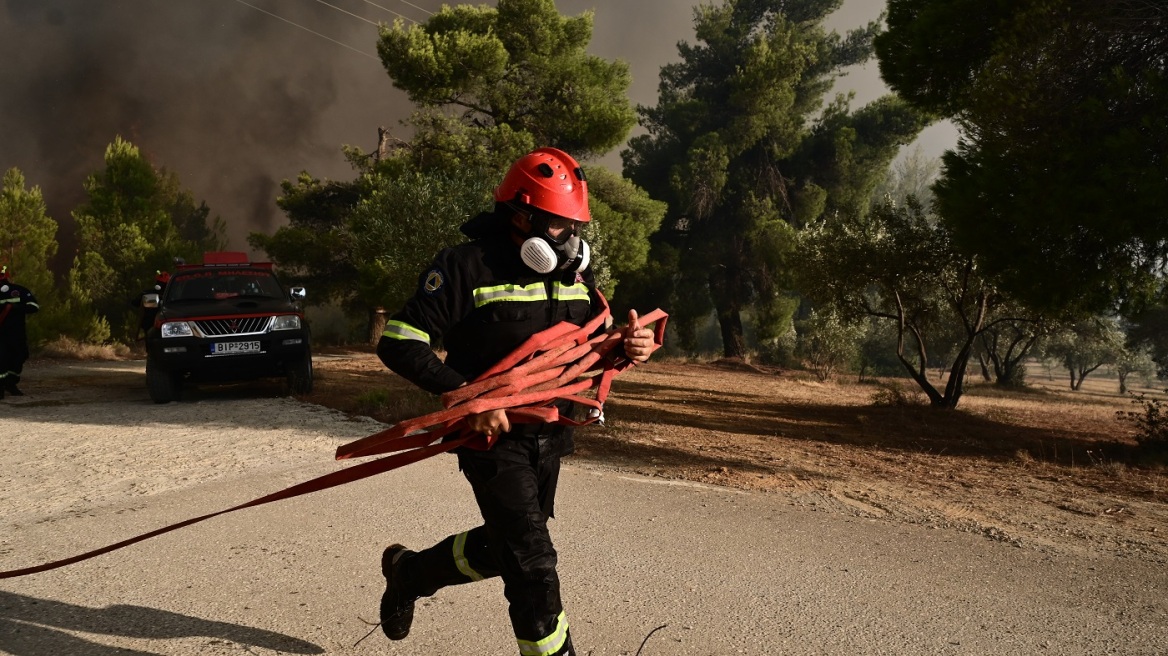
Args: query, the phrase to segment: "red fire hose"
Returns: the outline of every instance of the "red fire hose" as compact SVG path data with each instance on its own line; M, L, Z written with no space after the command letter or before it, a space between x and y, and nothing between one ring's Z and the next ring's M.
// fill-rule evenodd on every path
M398 423L385 430L339 447L335 459L339 460L390 453L395 454L330 473L230 508L190 519L75 556L21 569L0 571L0 580L46 571L83 561L217 516L342 485L410 464L464 445L469 448L488 449L495 440L467 428L467 416L491 410L505 409L511 423L558 423L578 426L593 423L600 413L578 422L561 415L553 403L563 399L601 410L610 389L612 378L634 364L617 346L622 343L623 329L614 328L591 338L610 315L606 301L602 312L582 327L563 322L538 333L469 384L441 396L444 410ZM653 351L661 346L668 315L659 308L638 319L642 326L654 326ZM592 397L580 396L591 389L596 391Z

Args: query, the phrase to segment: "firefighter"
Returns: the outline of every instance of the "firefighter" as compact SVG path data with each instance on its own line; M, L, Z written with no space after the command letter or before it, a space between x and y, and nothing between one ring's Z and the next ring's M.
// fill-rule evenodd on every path
M142 306L143 297L147 294L157 294L161 300L170 279L170 274L165 271L156 271L156 275L154 283L152 287L145 290L134 299L131 305L142 308L139 324L139 332L142 336L146 335L153 326L154 320L158 312L158 307L151 308Z
M540 148L515 161L495 191L495 211L479 214L460 228L472 241L441 251L420 278L415 295L388 321L377 352L388 368L433 394L456 389L477 377L535 333L565 320L579 326L602 310L589 264L590 249L578 233L590 219L584 173L572 156L555 148ZM384 550L380 564L387 583L380 609L383 632L393 641L408 636L416 598L434 595L442 587L501 576L520 655L575 655L560 592L556 555L547 524L552 515L561 458L574 450L570 427L552 424L511 424L503 409L468 416L471 429L496 440L492 449L456 448L459 467L470 484L484 521L481 526L449 536L431 548L416 552L395 543ZM641 363L649 358L653 331L640 327L632 311L622 340L626 356ZM440 340L447 353L444 363L431 349ZM566 402L560 412L571 411Z
M7 394L23 397L23 392L18 388L24 363L29 357L26 328L26 316L40 310L34 295L27 288L13 283L5 265L0 270L0 400Z

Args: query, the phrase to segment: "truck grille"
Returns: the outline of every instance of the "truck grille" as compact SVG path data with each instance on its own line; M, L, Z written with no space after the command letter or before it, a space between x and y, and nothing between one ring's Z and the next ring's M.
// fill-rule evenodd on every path
M257 334L265 332L272 317L252 317L233 319L200 320L194 322L202 334L206 336L223 336Z

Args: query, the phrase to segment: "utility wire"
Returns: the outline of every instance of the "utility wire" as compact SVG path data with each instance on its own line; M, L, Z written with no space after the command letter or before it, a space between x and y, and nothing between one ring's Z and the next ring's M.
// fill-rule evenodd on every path
M316 0L317 3L323 4L329 7L353 17L375 26L379 26L378 23L370 20L329 3L324 0Z
M427 10L424 8L409 2L406 0L398 0L402 3L420 10L428 15L434 15L434 12Z
M290 20L249 3L242 0L234 0L238 3L244 5L308 32L369 58L380 61L378 57L356 48Z
M363 0L365 3L373 6L400 17L408 21L412 21L412 20L393 10L389 9L369 0ZM398 0L402 3L419 10L428 15L432 15L435 13L405 0Z

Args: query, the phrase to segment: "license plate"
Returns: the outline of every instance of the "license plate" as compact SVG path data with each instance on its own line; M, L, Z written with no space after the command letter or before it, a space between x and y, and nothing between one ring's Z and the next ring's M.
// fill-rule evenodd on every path
M261 351L260 341L239 341L237 342L227 342L213 343L211 351L212 355L225 355L251 353L257 353Z

